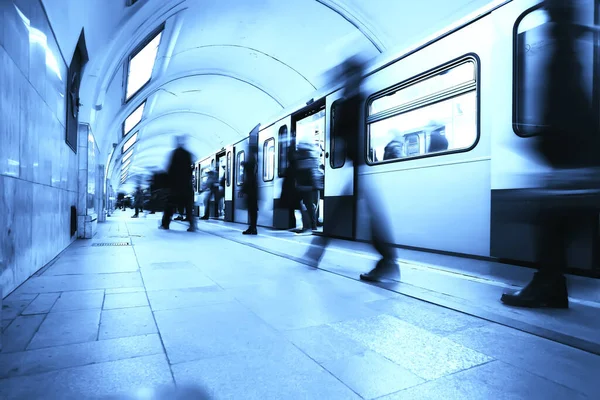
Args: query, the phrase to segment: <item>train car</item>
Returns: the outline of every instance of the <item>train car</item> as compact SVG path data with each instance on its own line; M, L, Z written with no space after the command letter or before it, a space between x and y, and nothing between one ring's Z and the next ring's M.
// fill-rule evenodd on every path
M549 19L540 2L535 0L512 0L493 3L439 34L390 59L374 59L363 80L363 91L367 94L363 110L359 149L365 161L356 169L346 160L343 144L334 142L336 101L342 96L338 89L323 93L304 107L263 125L254 136L258 147L259 225L277 229L291 228L289 210L280 208L281 188L286 173L288 146L294 146L299 136L311 135L321 148L325 182L319 208L323 224L322 234L340 238L365 241L370 239L369 214L360 194L369 191L377 196L379 211L387 215L394 232L394 243L403 247L527 263L535 260L534 245L536 226L521 215L528 207L511 199L512 190L536 186L535 174L550 171L538 158L534 150L536 127L544 123L536 98L545 79L541 71L552 44L548 39ZM576 273L598 277L599 270L597 257L599 218L595 216L572 222L569 265ZM600 105L598 34L590 30L580 38L582 77L596 106ZM239 162L248 148L250 138L232 146L235 155L236 189L243 174ZM247 223L247 218L240 193L233 189L233 222ZM600 8L595 1L587 0L588 13L580 15L581 26L592 26ZM329 217L333 209L342 210L343 218L333 222Z

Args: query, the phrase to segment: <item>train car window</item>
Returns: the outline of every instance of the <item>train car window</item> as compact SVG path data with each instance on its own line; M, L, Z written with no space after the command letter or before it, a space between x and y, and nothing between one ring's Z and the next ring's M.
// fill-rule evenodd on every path
M540 133L545 124L544 105L541 99L546 91L545 82L550 81L547 75L549 71L548 64L555 45L550 32L552 25L548 13L540 4L524 12L516 21L513 33L514 49L513 60L514 64L513 95L513 129L516 134L523 137L530 137ZM591 100L595 96L594 102L598 105L598 95L594 88L594 69L598 68L594 61L596 52L595 48L594 33L590 29L586 32L581 31L572 55L578 58L578 62L581 69L580 77L582 86ZM577 16L578 22L582 26L594 26L594 2L581 2L581 9L589 7L588 12L583 12Z
M243 150L237 153L237 160L236 162L237 166L236 183L239 187L243 184L244 180L244 166L243 164L245 160L245 153Z
M427 156L468 150L476 144L478 138L477 119L477 73L475 61L471 59L436 72L408 85L374 98L369 104L369 114L367 118L367 160L369 164Z
M331 125L330 148L330 165L332 169L344 167L346 156L346 149L345 144L342 138L338 135L336 123L336 110L339 104L338 102L333 102L331 109Z
M227 187L230 187L231 183L231 152L230 150L227 154L226 163L226 183Z
M285 177L287 169L288 163L288 150L289 146L288 129L286 124L280 127L278 134L278 151L279 155L278 162L278 177Z
M263 148L263 181L266 182L274 180L275 160L275 142L274 138L270 138L264 141Z

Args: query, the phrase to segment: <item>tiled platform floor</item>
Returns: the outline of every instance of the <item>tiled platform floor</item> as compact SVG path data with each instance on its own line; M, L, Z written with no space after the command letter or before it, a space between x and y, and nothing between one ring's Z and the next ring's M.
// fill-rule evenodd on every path
M132 220L129 212L111 218L92 241L79 241L5 299L2 317L4 349L0 356L0 399L98 398L132 392L140 388L189 383L204 386L215 399L555 399L598 398L600 357L594 355L321 270L206 233L188 233L184 224L172 224L172 231L158 231L155 218ZM131 246L92 246L109 242L132 242Z

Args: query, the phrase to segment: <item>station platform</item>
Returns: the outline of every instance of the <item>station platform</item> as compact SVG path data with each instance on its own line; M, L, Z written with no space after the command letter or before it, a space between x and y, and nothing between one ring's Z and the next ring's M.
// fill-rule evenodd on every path
M187 232L187 223L173 222L169 231L157 230L159 214L131 219L132 211L116 211L91 240L78 240L5 299L2 313L3 347L0 357L0 399L77 399L132 395L147 387L200 385L215 399L595 399L600 390L597 374L600 369L600 305L597 281L569 276L572 300L570 310L523 310L503 306L498 299L504 289L525 284L533 271L501 264L398 249L403 274L400 283L370 284L358 280L359 274L371 268L377 258L368 244L333 239L318 269L301 259L312 237L260 228L257 237L240 234L247 226L212 220L198 222L199 232Z

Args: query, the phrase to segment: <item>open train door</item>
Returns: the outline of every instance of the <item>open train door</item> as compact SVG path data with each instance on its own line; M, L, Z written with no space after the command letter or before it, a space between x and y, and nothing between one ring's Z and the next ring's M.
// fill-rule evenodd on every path
M233 187L233 214L234 222L246 224L248 223L248 210L246 200L242 191L242 187L247 171L243 164L246 161L253 155L258 159L257 151L258 149L258 135L260 124L258 124L250 133L248 138L237 143L234 148L235 152L234 165L235 172L233 176L236 182L232 182Z
M355 230L355 199L354 195L355 179L354 168L352 162L346 159L346 150L345 143L338 139L334 140L336 125L336 108L338 104L337 100L341 97L341 93L337 92L326 98L326 109L330 111L325 115L325 183L323 209L323 233L328 236L353 239Z
M234 146L230 145L225 148L225 175L224 198L224 220L227 222L234 222L233 213L233 190L234 186L233 181L233 160Z

